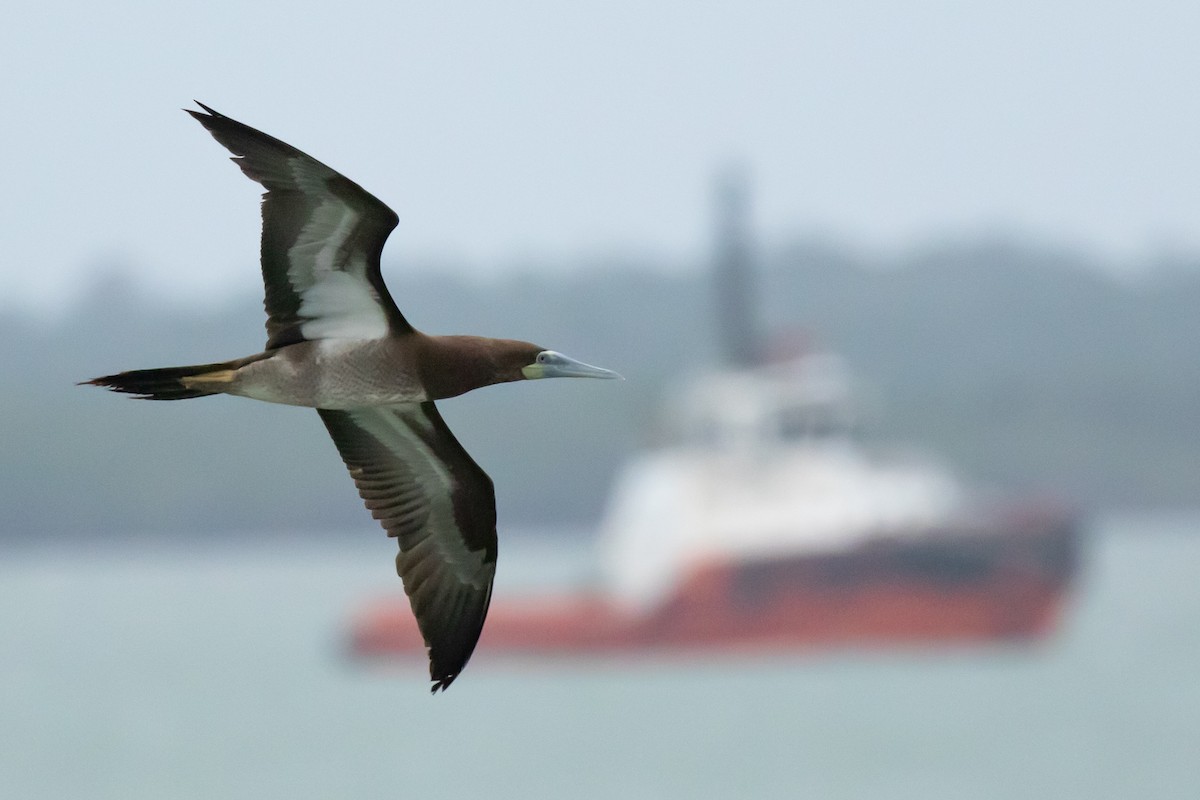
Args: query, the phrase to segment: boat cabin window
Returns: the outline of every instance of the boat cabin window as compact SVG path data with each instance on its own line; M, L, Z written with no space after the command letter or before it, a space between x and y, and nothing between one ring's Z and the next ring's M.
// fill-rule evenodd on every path
M779 409L776 414L776 434L780 440L790 442L813 441L822 441L851 434L849 422L839 410L824 404L809 404L786 406Z
M770 448L777 445L800 446L834 443L854 436L858 414L845 377L835 361L809 356L795 364L738 373L718 373L695 382L680 394L666 426L675 441L712 449Z

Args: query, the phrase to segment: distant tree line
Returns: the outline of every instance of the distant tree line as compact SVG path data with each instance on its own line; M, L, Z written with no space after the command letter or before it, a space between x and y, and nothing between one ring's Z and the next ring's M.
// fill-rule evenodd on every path
M871 444L905 443L941 456L970 481L1016 490L1051 492L1090 508L1197 507L1200 490L1200 264L1186 258L1149 266L1138 279L1116 279L1081 254L1001 240L950 243L889 258L862 255L842 246L806 240L760 253L758 290L764 330L803 333L813 341L841 352L880 403L867 435ZM217 308L148 302L133 287L102 283L62 320L39 320L12 308L0 310L0 367L7 376L0 458L0 536L8 540L75 533L96 536L143 532L193 535L310 529L372 528L315 413L222 397L175 403L136 402L73 384L108 371L230 358L263 346L261 299L250 296ZM614 475L625 459L654 438L660 396L678 378L712 362L716 346L710 286L704 264L683 267L615 257L559 268L531 265L486 280L392 264L385 270L397 300L412 323L426 330L524 338L614 368L629 379L620 385L572 382L492 388L442 403L443 413L465 446L496 479L502 525L587 526L600 516Z

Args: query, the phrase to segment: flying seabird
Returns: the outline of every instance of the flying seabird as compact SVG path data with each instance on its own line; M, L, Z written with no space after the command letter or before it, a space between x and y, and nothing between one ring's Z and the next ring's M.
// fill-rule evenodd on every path
M244 174L263 186L261 264L265 290L267 344L262 353L219 363L130 371L85 382L156 401L225 394L317 409L370 512L399 546L396 564L428 651L433 693L454 682L475 649L489 606L497 556L496 510L493 483L455 438L433 402L498 382L556 377L618 378L617 373L583 363L531 343L470 336L430 336L411 327L395 304L380 275L380 257L386 238L399 221L395 212L355 183L292 146L199 104L204 112L188 110L230 153Z

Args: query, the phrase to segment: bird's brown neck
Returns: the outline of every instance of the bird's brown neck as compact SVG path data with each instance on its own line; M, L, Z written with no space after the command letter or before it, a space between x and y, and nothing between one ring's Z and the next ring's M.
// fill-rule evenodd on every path
M520 368L533 359L524 352L534 346L521 342L470 336L431 336L419 334L417 368L427 396L432 400L453 397L483 386L522 379Z

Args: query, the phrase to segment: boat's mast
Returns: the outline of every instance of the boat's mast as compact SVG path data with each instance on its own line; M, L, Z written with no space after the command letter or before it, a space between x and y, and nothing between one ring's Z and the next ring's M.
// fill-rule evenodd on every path
M713 278L717 344L723 366L744 368L756 365L761 357L755 298L755 280L749 225L747 177L743 169L731 165L718 174L715 193L715 230Z

